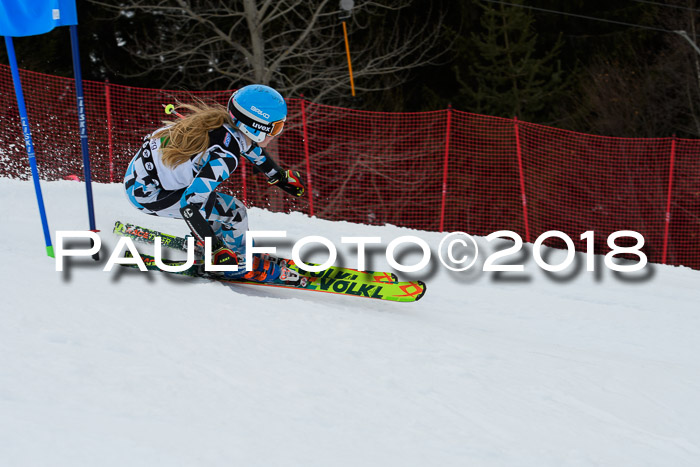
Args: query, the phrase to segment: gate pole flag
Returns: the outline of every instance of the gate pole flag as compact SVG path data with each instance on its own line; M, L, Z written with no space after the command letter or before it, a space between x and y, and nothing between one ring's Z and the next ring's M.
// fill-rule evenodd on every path
M95 231L95 226L89 154L87 140L87 122L84 103L77 37L77 13L75 0L1 0L0 5L0 33L5 39L25 142L35 188L46 243L47 255L54 256L39 180L39 176L20 79L12 38L44 34L59 26L70 26L78 113L81 143L87 198L90 230ZM93 258L98 259L97 253Z

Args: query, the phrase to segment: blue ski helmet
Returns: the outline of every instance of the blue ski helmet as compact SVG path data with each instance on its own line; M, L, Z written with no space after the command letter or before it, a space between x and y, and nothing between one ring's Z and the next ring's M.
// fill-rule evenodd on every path
M228 103L228 111L234 121L235 126L253 141L259 143L263 141L267 135L275 136L281 133L287 114L287 106L281 94L272 88L265 85L254 84L245 86L233 93Z

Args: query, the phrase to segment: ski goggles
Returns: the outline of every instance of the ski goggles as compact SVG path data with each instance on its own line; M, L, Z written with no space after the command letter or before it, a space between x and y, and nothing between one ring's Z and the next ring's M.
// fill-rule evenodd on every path
M272 131L268 133L271 136L275 136L279 135L282 131L285 123L286 117L284 119L274 122L271 123L272 127Z
M271 136L277 136L282 132L286 118L270 123L261 122L252 118L248 114L243 113L235 104L233 108L229 109L229 113L231 117L239 121L243 124L255 130L261 131Z

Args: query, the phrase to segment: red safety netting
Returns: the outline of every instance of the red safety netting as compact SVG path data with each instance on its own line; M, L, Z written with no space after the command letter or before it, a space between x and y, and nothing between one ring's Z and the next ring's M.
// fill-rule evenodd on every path
M244 164L223 187L250 205L278 211L300 211L326 219L373 224L390 224L432 231L463 231L482 236L498 230L512 230L531 243L545 231L559 230L567 234L581 250L586 246L580 234L594 230L596 254L610 251L605 239L616 230L636 230L646 238L643 251L652 262L689 266L700 270L700 140L665 138L639 139L603 137L572 132L509 119L484 116L450 109L419 113L384 113L359 111L313 104L301 99L288 99L289 114L285 131L269 149L283 167L297 169L306 175L309 195L300 201L268 187L264 179L254 174L250 164ZM191 92L145 89L88 81L84 83L93 181L101 183L120 182L129 161L140 146L143 136L158 127L165 117L162 105L198 99L225 104L231 92ZM21 75L40 175L45 180L62 179L75 174L82 178L82 160L73 80L24 71ZM0 133L0 176L28 179L30 175L9 67L0 64L0 116L4 125ZM546 245L563 246L563 242L551 238Z

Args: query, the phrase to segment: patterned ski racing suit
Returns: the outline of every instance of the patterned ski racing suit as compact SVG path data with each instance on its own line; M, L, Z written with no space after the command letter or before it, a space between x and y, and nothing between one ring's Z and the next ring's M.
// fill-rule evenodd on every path
M248 224L246 207L233 196L216 192L216 188L227 179L238 166L241 155L247 158L270 178L282 169L257 146L251 146L237 129L225 125L209 132L209 147L201 153L192 155L189 160L173 168L163 165L161 149L164 138L153 138L147 135L141 148L129 164L124 181L128 199L135 207L148 214L181 219L180 208L190 204L196 205L210 224L216 234L230 249L239 254L244 254Z

